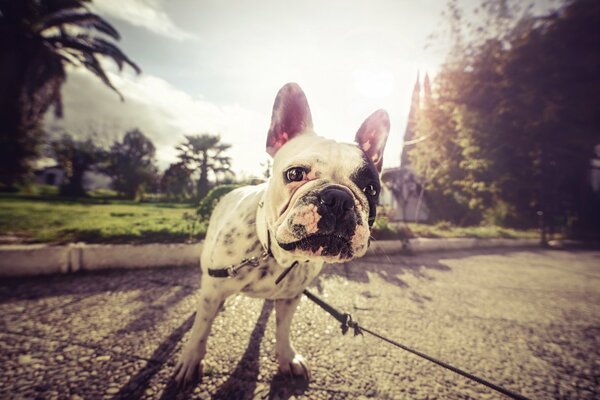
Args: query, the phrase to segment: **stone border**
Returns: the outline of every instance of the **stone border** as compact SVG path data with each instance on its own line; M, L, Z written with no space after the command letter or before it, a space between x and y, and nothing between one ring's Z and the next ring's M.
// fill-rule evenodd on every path
M479 248L496 248L519 247L539 247L539 239L517 239L499 238L489 239L467 238L450 238L446 239L420 238L412 239L408 242L404 242L397 240L385 240L372 242L366 255L381 255L382 252L386 254L396 254L402 252L414 252L418 253L425 252L455 250Z
M168 266L183 266L198 267L203 243L187 244L106 245L76 243L63 246L56 246L40 244L32 245L0 245L0 277L19 277L83 271L90 271L117 268L152 268ZM445 239L435 239L417 238L408 243L396 240L373 241L367 255L395 254L403 252L422 252L478 248L519 247L530 247L539 246L539 241L535 239L473 239L467 238Z
M64 246L38 245L16 245L0 246L0 277L12 277L74 272L81 270L99 270L115 268L148 268L170 266L198 266L203 244L155 244L133 245L102 245L75 243Z

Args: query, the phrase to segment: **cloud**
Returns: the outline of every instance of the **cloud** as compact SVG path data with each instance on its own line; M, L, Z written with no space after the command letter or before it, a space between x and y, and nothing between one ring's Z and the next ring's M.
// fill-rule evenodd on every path
M95 11L102 15L119 19L136 26L145 28L159 35L171 38L177 40L183 40L195 38L195 36L183 30L176 26L164 9L162 0L96 0L91 7Z
M47 130L57 132L64 131L84 137L93 132L97 133L99 140L110 142L121 137L127 130L138 128L153 141L157 149L157 157L159 164L163 169L176 159L175 146L184 140L184 135L207 132L221 135L223 142L233 144L228 153L232 158L234 171L258 176L261 171L260 163L265 161L267 157L264 146L265 135L268 128L268 115L262 116L234 104L218 105L199 97L192 96L174 87L163 79L150 75L137 76L109 73L111 80L124 96L126 101L121 102L116 94L109 89L87 71L71 68L68 72L68 79L62 90L64 107L64 118L56 121L50 112L46 117L45 121Z

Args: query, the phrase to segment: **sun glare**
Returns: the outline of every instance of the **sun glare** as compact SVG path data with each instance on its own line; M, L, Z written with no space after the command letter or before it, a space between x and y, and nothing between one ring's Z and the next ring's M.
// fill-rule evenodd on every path
M387 97L392 94L394 87L395 80L393 74L389 71L376 67L365 67L354 71L354 85L357 92L363 96L375 99L379 99Z

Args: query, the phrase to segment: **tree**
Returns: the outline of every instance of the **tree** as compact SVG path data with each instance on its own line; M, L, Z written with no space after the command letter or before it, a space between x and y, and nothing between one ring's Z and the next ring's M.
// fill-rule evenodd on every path
M162 191L166 194L169 199L183 200L191 196L192 192L192 186L190 178L191 172L181 161L170 165L163 174L160 185Z
M221 142L220 136L205 133L203 134L185 136L186 141L178 146L179 158L185 167L192 171L199 171L197 190L198 199L202 199L209 192L209 173L212 173L216 179L219 175L228 174L232 174L230 157L224 155L224 152L232 146Z
M61 97L61 88L66 79L65 66L84 67L123 98L112 84L100 62L100 56L112 59L121 70L126 63L139 73L139 68L117 47L110 40L119 40L119 34L108 22L88 10L86 6L87 0L0 0L0 88L0 182L6 187L12 187L28 172L31 160L37 156L37 148L42 136L40 122L47 110L53 106L56 117L62 116Z
M64 178L60 188L60 194L65 196L82 197L87 195L83 185L83 179L86 172L91 170L105 159L105 151L98 147L91 139L81 140L75 140L70 134L64 134L61 138L52 142L51 145L52 153L57 163L64 170Z
M417 127L421 108L420 93L421 89L419 73L418 72L416 81L413 89L410 108L406 127L403 139L404 143L410 142L416 138L417 134ZM405 144L401 152L401 161L400 165L407 168L410 162L408 156L408 148Z
M112 145L108 155L108 164L105 171L113 178L113 188L126 198L131 199L140 199L145 191L154 181L157 174L157 169L155 166L155 147L150 139L149 139L137 128L126 133L122 142L116 142Z
M600 68L600 55L596 50L600 45L600 4L590 0L567 1L563 8L544 16L533 17L509 1L499 2L484 0L478 9L486 14L476 30L460 38L436 78L432 89L433 107L422 111L419 135L429 136L426 144L411 149L409 155L416 170L426 176L426 187L430 195L442 195L446 200L455 199L461 213L470 221L486 220L520 226L535 226L538 212L543 216L543 225L551 230L555 224L567 225L567 221L578 221L583 225L600 227L589 204L596 204L589 194L587 178L593 146L600 141L600 78L597 73ZM467 26L460 17L463 13L455 7L452 12L453 26ZM452 208L437 208L447 212Z

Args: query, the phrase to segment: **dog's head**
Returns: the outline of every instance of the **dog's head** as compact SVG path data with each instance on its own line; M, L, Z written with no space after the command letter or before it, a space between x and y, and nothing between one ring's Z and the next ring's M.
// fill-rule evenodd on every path
M280 248L295 256L307 259L319 259L329 263L341 262L364 255L369 245L370 230L376 215L376 208L381 187L379 177L382 166L382 157L390 126L388 114L380 109L366 119L356 134L354 143L341 143L317 136L313 131L311 113L304 93L297 84L289 83L279 90L274 104L271 125L267 140L267 152L274 158L273 171L264 204L268 226L273 239Z

